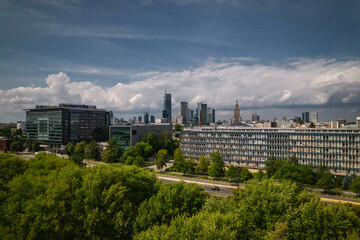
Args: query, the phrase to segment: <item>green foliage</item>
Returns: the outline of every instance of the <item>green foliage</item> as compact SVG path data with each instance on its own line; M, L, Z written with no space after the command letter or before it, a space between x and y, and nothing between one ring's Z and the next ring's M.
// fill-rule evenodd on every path
M214 178L222 176L224 173L224 169L225 165L221 156L219 152L217 151L215 151L210 154L211 164L208 169L208 175Z
M240 171L240 175L239 177L241 181L247 181L253 178L253 176L247 168L242 168L241 173Z
M173 168L174 168L179 172L183 172L184 176L186 173L190 173L194 171L195 164L193 160L190 158L186 158L186 156L182 154L181 153L180 148L178 148L175 150L174 157L174 161Z
M25 171L21 164L15 168L9 160L20 161L6 156L1 156L1 163L6 164L0 169L7 168L12 169L8 179L10 179L7 185L8 189L1 202L0 212L2 217L0 221L0 239L127 239L131 238L133 225L139 206L144 200L148 199L158 191L158 182L154 174L133 166L116 165L87 168L80 168L69 160L59 158L53 155L39 154L28 162L28 166Z
M162 185L158 193L142 203L139 209L139 212L134 225L135 230L139 232L155 225L165 224L169 224L172 219L179 215L191 216L200 210L204 204L208 194L205 193L203 188L195 184L187 184L183 182L171 183Z
M352 180L350 187L351 190L359 195L360 195L360 176L356 177L356 178Z
M233 181L234 181L238 182L240 177L240 172L239 174L238 168L233 165L230 165L225 173L225 177L226 176L228 180Z
M208 169L210 165L210 159L206 157L203 155L201 155L198 161L199 163L197 168L199 173L203 174L207 174L208 173Z
M71 142L69 142L65 147L64 152L65 150L65 153L69 156L73 155L73 154L75 150L75 145Z
M153 148L150 144L143 141L141 141L132 146L124 152L121 158L121 162L125 162L128 158L130 156L135 159L138 155L139 156L144 159L146 159L152 155L153 153Z
M84 141L83 141L76 143L74 151L74 154L82 158L83 160L85 157L85 146L88 144Z
M117 145L116 141L114 139L110 139L108 142L108 144L106 150L102 152L102 160L107 163L114 163L119 161L120 155L121 154L120 149Z
M325 190L325 192L327 192L335 186L332 174L328 171L324 171L319 179L316 184L316 186L321 188Z
M260 168L258 172L255 176L255 178L259 181L261 181L265 176L264 172L263 172Z
M144 134L142 140L144 142L149 144L152 148L152 155L156 153L161 149L166 149L169 155L171 156L173 155L176 148L178 148L179 144L177 141L173 140L171 134L168 132L163 132L158 135L153 132L149 132L151 133Z
M315 125L312 121L309 126L309 128L315 128Z
M32 150L33 152L37 152L41 150L39 142L35 141L36 142L32 143Z
M6 189L6 184L10 181L16 176L24 173L28 165L26 161L18 157L8 154L0 154L0 191Z
M175 124L174 127L174 131L182 131L183 130L183 126L182 126L179 124Z
M14 132L14 136L22 136L23 134L21 127L20 129L18 129Z
M85 158L90 159L96 160L100 160L101 158L100 148L99 144L95 141L92 141L84 147L84 154Z
M7 138L8 139L12 138L11 137L11 126L8 126L4 128L0 128L0 136L3 136Z
M14 140L10 145L10 151L13 152L21 152L25 150L24 145L23 147L23 142L19 140Z
M162 170L163 167L166 166L166 163L168 159L168 153L166 149L160 149L156 155L156 161L155 163L158 170Z

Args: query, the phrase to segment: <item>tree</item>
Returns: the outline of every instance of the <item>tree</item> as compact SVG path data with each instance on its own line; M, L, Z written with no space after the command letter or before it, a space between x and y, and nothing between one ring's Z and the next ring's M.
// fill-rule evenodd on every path
M265 176L264 171L263 173L262 169L259 169L259 170L255 177L258 181L261 181Z
M284 159L278 159L273 155L267 159L265 164L266 166L266 172L269 178L273 176L275 173L281 166L286 160Z
M356 177L356 178L352 180L350 187L351 190L359 195L360 195L360 176Z
M14 136L22 136L23 134L21 127L20 129L18 129L14 132Z
M35 141L32 145L32 150L33 152L37 152L41 150L39 142Z
M174 127L174 131L182 131L183 129L183 127L179 124L175 124Z
M102 156L102 160L107 163L114 163L119 161L120 155L121 154L120 149L117 145L116 141L114 139L110 139L108 142L108 143L107 147L105 151L103 151Z
M95 141L92 141L86 145L84 149L84 152L85 158L90 159L96 160L100 160L101 157L100 148L99 144Z
M10 145L10 151L13 152L22 152L24 149L23 144L22 142L18 140L14 140Z
M247 168L243 168L240 173L240 176L239 177L241 181L247 181L253 178L253 176L249 171Z
M214 178L214 179L223 175L224 173L224 167L225 165L219 151L215 151L210 154L211 164L208 169L208 175Z
M175 150L174 157L174 161L173 166L177 171L181 172L185 175L187 171L187 165L185 159L185 157L181 152L180 148L178 148Z
M225 173L225 176L231 181L233 181L238 182L240 174L239 173L238 168L233 165L230 165Z
M315 125L312 121L309 126L309 128L315 128Z
M166 162L168 158L168 153L166 149L160 149L157 154L156 157L156 166L158 170L162 171L162 169L165 165L166 167Z
M67 155L70 156L74 153L75 149L75 145L71 142L69 142L65 147L65 148L64 150Z
M321 188L324 189L325 192L327 192L331 189L334 188L334 182L332 174L328 171L326 171L322 173L322 175L318 181L317 180L316 186Z
M210 165L210 159L206 157L203 155L201 155L198 161L199 162L198 167L198 171L203 174L207 174L208 173L208 169Z
M157 194L151 197L148 201L144 201L139 208L139 212L134 225L135 231L138 232L148 229L152 226L164 224L169 224L172 219L179 215L190 216L200 211L206 200L208 195L201 186L192 183L188 184L184 182L163 184Z

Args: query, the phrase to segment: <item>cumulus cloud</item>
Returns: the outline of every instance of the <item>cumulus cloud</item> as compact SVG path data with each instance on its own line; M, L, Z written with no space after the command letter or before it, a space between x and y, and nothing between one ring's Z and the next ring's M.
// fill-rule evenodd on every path
M142 113L143 111L160 112L162 107L165 82L167 86L167 91L172 93L173 113L179 111L181 101L188 101L191 108L195 108L197 103L202 101L207 103L209 107L219 110L228 110L233 108L235 100L239 100L240 108L245 109L260 108L310 106L352 106L360 103L360 60L346 62L324 59L291 59L287 64L275 65L267 65L256 62L250 65L234 59L222 60L218 62L214 59L210 59L207 63L199 67L177 72L151 72L143 74L143 80L126 84L120 83L112 87L105 88L96 83L90 82L78 82L73 80L65 73L52 74L47 77L46 82L48 86L44 88L34 87L21 87L8 90L0 90L0 113L5 114L24 113L21 109L32 108L37 104L49 104L56 105L61 102L91 104L121 113Z

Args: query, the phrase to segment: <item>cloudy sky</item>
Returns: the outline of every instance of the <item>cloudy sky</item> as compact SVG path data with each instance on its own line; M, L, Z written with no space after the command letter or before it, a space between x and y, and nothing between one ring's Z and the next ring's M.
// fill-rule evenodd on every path
M254 111L264 119L291 117L305 111L319 111L320 120L325 121L343 118L353 122L360 112L360 0L340 0L299 1L277 0L110 0L99 1L81 0L0 0L0 122L25 120L25 108L33 108L36 104L56 105L63 103L73 103L90 104L113 111L117 117L126 118L142 115L144 110L159 118L162 108L165 83L172 96L173 116L180 115L180 101L188 101L190 108L195 108L197 102L203 101L216 110L218 120L231 119L235 101L238 98L243 118L248 119Z

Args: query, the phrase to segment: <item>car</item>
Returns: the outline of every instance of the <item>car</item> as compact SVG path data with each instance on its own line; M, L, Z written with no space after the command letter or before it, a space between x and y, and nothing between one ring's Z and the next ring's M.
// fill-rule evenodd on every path
M220 191L220 188L217 186L213 186L211 189L213 190Z
M236 182L231 183L232 186L238 186L240 185Z

